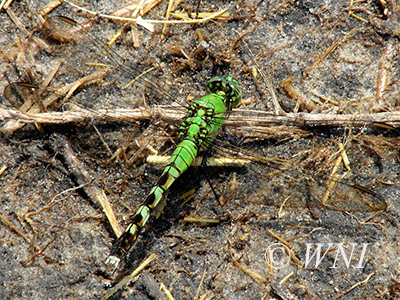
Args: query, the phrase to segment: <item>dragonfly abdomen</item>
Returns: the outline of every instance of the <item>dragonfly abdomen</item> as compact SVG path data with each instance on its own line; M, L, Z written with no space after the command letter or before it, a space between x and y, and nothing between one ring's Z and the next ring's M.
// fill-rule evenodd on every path
M198 150L197 145L190 139L184 139L175 150L168 164L165 168L161 176L150 192L145 201L139 208L133 219L126 229L122 236L118 239L110 256L110 261L119 261L121 257L125 255L137 240L139 233L146 223L153 212L159 205L163 205L163 202L166 192L179 176L189 168L193 161L197 156Z

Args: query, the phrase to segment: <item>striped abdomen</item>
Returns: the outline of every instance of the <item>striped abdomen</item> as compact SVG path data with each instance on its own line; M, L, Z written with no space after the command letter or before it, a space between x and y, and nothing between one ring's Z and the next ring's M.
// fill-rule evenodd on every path
M157 206L163 204L165 193L176 179L184 172L186 171L196 157L198 152L197 147L194 142L188 139L185 139L178 145L171 158L167 167L165 168L163 173L155 185L152 189L143 205L140 206L135 216L122 235L117 241L111 254L111 256L117 257L111 259L115 260L125 255L133 245L137 238L141 229L142 229Z

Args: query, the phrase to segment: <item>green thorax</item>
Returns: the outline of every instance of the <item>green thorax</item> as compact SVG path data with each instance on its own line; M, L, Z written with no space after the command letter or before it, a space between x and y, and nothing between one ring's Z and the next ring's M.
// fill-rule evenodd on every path
M186 117L179 127L179 134L185 139L190 140L196 144L198 150L202 151L208 148L212 139L216 136L233 107L239 103L242 97L242 93L236 81L230 77L225 78L219 77L214 77L207 83L207 90L208 94L195 101L189 108Z

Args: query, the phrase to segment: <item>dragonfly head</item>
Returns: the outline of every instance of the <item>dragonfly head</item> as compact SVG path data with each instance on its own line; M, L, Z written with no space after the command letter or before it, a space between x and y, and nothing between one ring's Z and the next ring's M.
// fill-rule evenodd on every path
M208 81L207 86L207 92L216 94L224 96L225 101L225 105L227 109L227 111L231 111L233 107L239 104L242 98L242 91L237 81L229 76L225 78L217 76Z

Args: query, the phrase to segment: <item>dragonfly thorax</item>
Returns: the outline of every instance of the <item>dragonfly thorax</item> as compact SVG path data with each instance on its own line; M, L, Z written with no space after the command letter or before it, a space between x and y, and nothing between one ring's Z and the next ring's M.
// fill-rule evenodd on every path
M188 138L194 141L198 148L204 148L203 144L214 137L214 133L216 129L215 126L221 127L220 121L221 117L225 120L225 116L221 116L221 112L215 111L218 106L217 102L222 102L222 97L218 96L211 96L212 94L203 97L194 102L191 106L186 117L181 123L179 127L179 135L183 138Z

